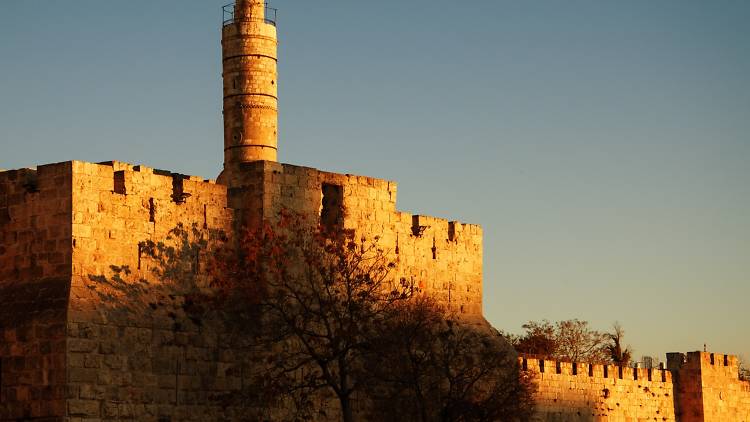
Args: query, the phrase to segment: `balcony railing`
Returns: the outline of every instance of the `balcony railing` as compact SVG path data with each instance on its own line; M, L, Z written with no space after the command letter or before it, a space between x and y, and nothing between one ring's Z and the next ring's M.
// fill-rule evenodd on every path
M223 26L227 26L233 24L238 20L235 17L235 3L231 3L226 5L222 7L223 13ZM265 6L265 16L263 20L266 23L271 25L276 26L277 16L278 10L269 6L267 3ZM257 20L252 18L243 19L246 21L250 21Z

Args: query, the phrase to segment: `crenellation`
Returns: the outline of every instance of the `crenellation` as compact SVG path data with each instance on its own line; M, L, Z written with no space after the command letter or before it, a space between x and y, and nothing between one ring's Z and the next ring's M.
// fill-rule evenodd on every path
M538 359L526 356L519 356L520 367L535 375L537 387L535 420L559 420L576 421L605 420L651 420L674 421L673 402L673 387L671 382L651 381L644 379L635 380L632 371L623 370L623 378L606 376L606 372L612 372L612 366L586 363Z
M586 363L574 363L561 361L538 359L528 356L519 356L519 367L535 376L538 389L536 399L538 420L593 420L582 415L588 414L595 420L634 418L639 420L656 418L666 421L720 421L729 420L746 421L750 415L750 383L739 380L733 363L738 361L736 356L713 354L713 364L711 353L694 352L689 354L673 353L668 354L668 369L632 368Z

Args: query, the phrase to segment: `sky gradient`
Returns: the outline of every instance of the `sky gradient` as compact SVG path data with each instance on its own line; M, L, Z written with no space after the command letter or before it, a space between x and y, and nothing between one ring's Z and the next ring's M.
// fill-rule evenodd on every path
M497 328L517 332L525 320L581 318L603 331L619 320L637 356L701 349L750 356L750 1L634 0L623 2L594 0L474 1L467 4L442 0L328 1L278 0L280 50L280 161L338 172L359 174L399 181L398 208L483 225L485 315ZM88 161L118 160L214 178L222 165L220 0L0 1L0 168L16 168L74 159Z

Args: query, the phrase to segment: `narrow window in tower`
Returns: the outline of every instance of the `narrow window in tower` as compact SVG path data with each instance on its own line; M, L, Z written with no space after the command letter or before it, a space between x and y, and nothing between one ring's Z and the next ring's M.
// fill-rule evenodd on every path
M155 203L154 198L150 198L149 201L149 222L156 222L155 218L156 212L156 207Z
M114 193L124 195L126 194L125 173L124 171L115 171L114 174L114 190L113 188Z
M323 229L327 231L335 231L340 230L343 226L343 216L344 212L343 207L343 186L324 183L322 186L322 202L320 218L320 222Z

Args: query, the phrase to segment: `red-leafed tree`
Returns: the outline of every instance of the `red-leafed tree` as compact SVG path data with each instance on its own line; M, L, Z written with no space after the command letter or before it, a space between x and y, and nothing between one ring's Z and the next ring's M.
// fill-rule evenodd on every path
M355 238L353 231L332 231L313 226L301 216L282 213L276 223L266 223L244 235L234 247L218 254L214 270L213 285L221 294L224 308L235 324L250 333L257 353L266 357L257 367L257 389L266 392L265 396L286 397L298 405L300 418L314 417L309 413L315 401L330 393L338 400L343 421L354 421L353 400L368 382L363 363L370 352L380 326L393 314L389 309L411 297L411 289L393 281L391 270L393 266L374 238L369 242Z

